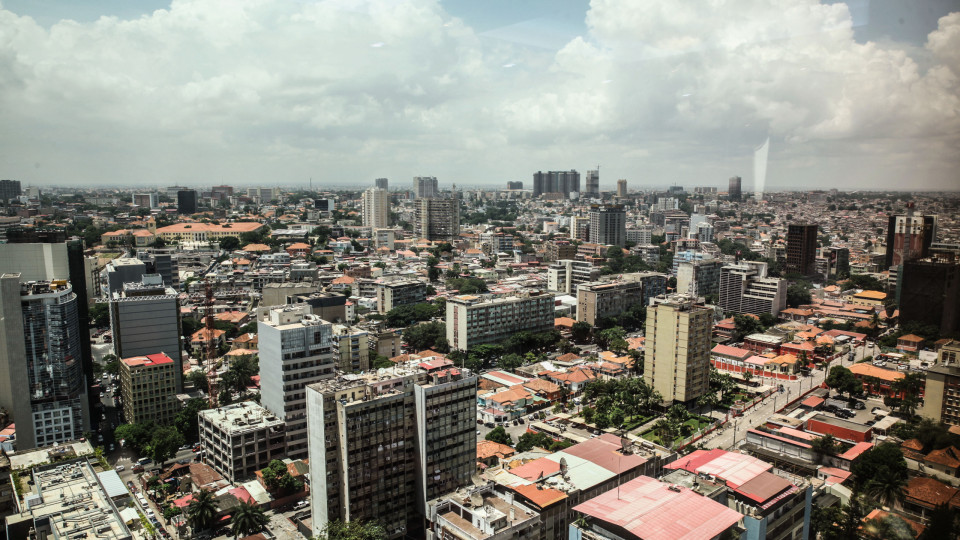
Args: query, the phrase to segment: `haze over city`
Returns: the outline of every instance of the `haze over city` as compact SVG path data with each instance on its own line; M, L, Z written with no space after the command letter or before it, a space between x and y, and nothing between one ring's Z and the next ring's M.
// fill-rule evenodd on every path
M214 2L18 2L0 3L0 106L2 110L0 176L32 185L212 185L351 186L388 176L397 188L419 175L437 176L444 187L501 185L508 180L528 181L536 170L601 169L601 188L612 189L617 178L627 178L633 190L679 184L722 186L730 175L743 176L745 190L754 190L754 151L770 138L765 190L826 188L956 190L960 140L960 13L956 2L776 2L772 1L686 2L612 0L515 3L450 1Z

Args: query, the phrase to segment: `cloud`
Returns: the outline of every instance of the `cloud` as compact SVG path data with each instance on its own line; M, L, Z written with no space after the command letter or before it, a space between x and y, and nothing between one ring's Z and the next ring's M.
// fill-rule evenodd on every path
M587 32L554 51L496 38L496 31L477 36L468 23L448 15L437 1L353 0L307 2L176 0L169 7L130 21L108 16L87 24L65 20L48 27L0 8L0 104L5 124L0 141L9 151L0 163L4 176L57 183L106 181L293 182L307 177L345 184L385 175L403 178L424 173L472 183L526 177L535 169L589 167L601 160L613 177L635 178L651 171L678 180L725 177L748 168L754 147L770 135L772 144L769 183L785 185L811 174L832 185L855 169L872 176L869 185L898 185L892 175L907 170L926 186L944 185L956 164L955 152L931 152L960 144L960 13L942 17L923 49L856 42L849 10L844 4L822 5L814 0L647 0L594 0L585 15Z

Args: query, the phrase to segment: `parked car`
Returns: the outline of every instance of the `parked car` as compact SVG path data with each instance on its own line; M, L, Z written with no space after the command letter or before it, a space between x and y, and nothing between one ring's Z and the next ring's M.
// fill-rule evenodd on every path
M120 472L126 469L125 468L124 465L117 465L114 469L118 472Z

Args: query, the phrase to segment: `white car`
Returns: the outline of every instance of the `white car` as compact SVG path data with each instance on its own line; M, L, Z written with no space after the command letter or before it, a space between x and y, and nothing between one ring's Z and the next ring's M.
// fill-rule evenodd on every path
M116 471L119 472L123 471L126 468L122 465L117 465L115 468Z

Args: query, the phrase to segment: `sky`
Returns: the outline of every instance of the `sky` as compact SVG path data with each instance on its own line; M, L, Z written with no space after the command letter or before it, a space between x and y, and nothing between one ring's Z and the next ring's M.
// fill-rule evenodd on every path
M614 189L617 179L626 178L630 189L654 189L670 185L726 187L728 176L742 175L745 190L754 190L754 174L765 174L765 189L843 189L960 190L960 0L851 0L842 3L807 0L483 0L173 0L0 0L0 176L39 186L192 185L367 187L378 177L389 177L391 188L410 187L414 176L437 176L442 187L505 186L507 181L530 181L537 170L600 169L601 189ZM754 154L767 141L765 167L755 167Z

